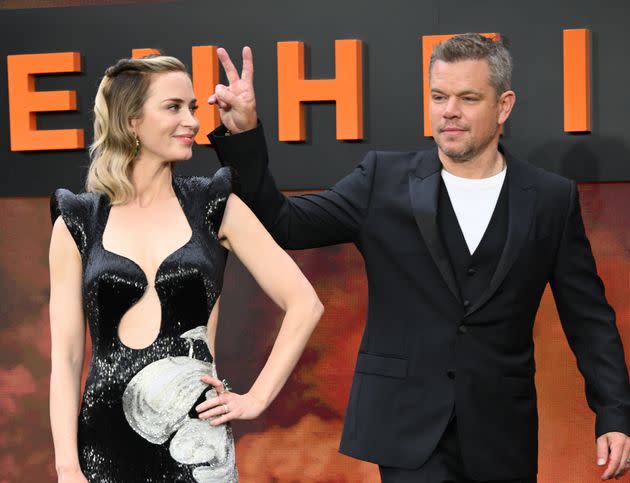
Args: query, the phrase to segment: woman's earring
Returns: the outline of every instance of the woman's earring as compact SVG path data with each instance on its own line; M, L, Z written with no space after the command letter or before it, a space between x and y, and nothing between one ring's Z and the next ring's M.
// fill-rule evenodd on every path
M140 142L140 141L137 135L135 134L134 133L135 141L135 146L133 154L133 157L136 158L139 154L141 149Z

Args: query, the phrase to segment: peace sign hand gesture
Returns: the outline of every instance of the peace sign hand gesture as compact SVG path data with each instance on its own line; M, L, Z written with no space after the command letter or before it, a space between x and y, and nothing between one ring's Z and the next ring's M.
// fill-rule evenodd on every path
M209 104L218 106L222 123L230 132L234 134L255 128L257 124L257 118L255 96L253 84L253 60L251 48L246 46L242 52L243 65L240 77L226 50L222 48L217 49L217 55L227 76L229 86L218 84L215 88L215 92L208 99Z

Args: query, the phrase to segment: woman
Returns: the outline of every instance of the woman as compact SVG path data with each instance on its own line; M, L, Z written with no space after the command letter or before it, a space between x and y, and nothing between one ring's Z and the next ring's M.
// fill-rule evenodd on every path
M59 482L228 482L237 480L232 436L228 420L256 418L275 398L297 361L323 310L318 298L295 264L275 243L233 190L233 173L224 167L211 178L173 176L173 163L190 158L199 124L194 114L197 105L188 73L182 63L172 57L160 56L138 60L126 59L107 69L95 99L94 142L90 148L91 160L86 193L75 195L64 189L57 190L50 203L54 225L50 247L52 360L50 410ZM228 250L235 253L273 300L287 312L269 358L249 392L241 395L229 391L216 376L213 354L223 273ZM82 403L79 409L80 379L83 360L86 318L89 322L93 354Z

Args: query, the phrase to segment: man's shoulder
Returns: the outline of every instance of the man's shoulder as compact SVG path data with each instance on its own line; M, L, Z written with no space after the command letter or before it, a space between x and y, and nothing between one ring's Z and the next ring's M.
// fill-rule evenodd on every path
M437 149L425 149L427 150L409 151L395 151L375 150L369 152L367 158L372 158L374 163L377 164L379 169L394 170L400 170L405 171L414 170L422 163L426 163L435 164L437 157Z
M536 194L537 204L541 210L557 213L563 212L568 207L573 196L574 189L574 184L572 180L537 166L529 162L513 158L508 157L508 175L512 180L509 186L519 186L523 189L528 190L534 190Z
M540 167L528 161L523 160L508 154L507 162L509 171L511 169L515 176L518 176L520 182L523 184L529 183L538 188L561 189L570 189L573 181L561 175Z
M432 149L409 151L378 150L370 151L374 156L380 160L385 160L398 161L418 158L420 159L427 157L434 157L436 154L436 149L432 148Z

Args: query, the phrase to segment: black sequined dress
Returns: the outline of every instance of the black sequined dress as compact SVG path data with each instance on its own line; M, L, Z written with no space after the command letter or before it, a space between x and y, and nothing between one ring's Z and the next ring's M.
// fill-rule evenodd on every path
M215 396L215 391L200 381L202 375L216 372L206 337L209 315L221 291L227 252L218 242L217 235L228 196L233 189L233 176L229 168L222 168L211 178L173 176L173 188L192 230L191 239L167 257L158 268L154 286L161 303L161 326L156 340L144 349L132 349L124 345L118 337L118 325L122 317L143 295L148 285L146 275L133 260L104 249L102 239L111 206L106 196L92 193L75 194L63 189L57 190L51 200L51 213L53 221L62 216L81 253L83 272L83 305L92 340L92 357L79 416L78 445L81 467L89 482L107 483L192 482L200 483L237 482L233 437L229 425L213 427L206 421L197 418L194 406L205 398Z

